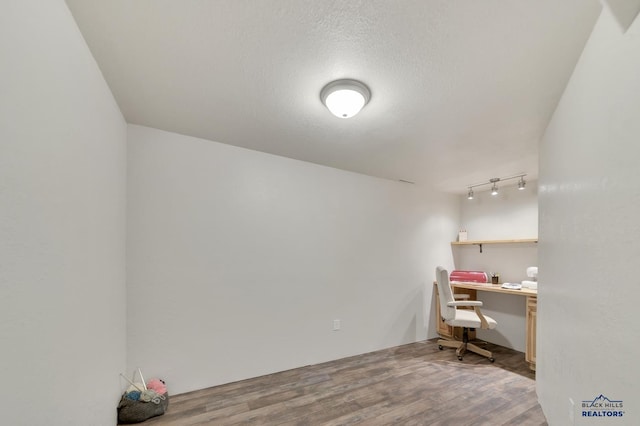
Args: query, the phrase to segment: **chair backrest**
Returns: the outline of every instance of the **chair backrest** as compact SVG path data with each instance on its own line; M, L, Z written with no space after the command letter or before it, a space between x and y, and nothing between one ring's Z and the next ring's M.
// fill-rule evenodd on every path
M456 308L448 306L447 304L454 301L453 293L450 284L448 271L439 265L436 269L436 278L439 297L440 309L442 318L446 320L454 319L455 316Z

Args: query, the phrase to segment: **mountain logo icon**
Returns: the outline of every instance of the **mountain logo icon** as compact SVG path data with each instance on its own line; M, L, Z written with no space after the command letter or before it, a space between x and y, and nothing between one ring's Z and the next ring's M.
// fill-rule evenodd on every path
M588 400L582 401L584 407L597 407L602 406L601 404L609 403L610 404L618 403L622 403L622 400L612 400L602 394L601 394L592 400Z

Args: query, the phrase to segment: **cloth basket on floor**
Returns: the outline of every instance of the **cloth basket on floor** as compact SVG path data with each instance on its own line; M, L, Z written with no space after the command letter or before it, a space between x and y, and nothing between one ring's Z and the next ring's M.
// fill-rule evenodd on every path
M119 375L132 385L123 393L117 407L118 419L118 424L140 423L157 416L163 415L167 409L169 402L169 397L164 380L158 379L152 379L146 384L140 369L139 367L133 374L132 380L121 374ZM140 381L136 383L136 375L139 376Z
M125 392L122 396L117 408L118 414L118 419L119 423L139 423L154 417L159 416L164 414L169 404L169 397L168 393L163 394L164 399L160 399L159 403L139 401L128 399Z

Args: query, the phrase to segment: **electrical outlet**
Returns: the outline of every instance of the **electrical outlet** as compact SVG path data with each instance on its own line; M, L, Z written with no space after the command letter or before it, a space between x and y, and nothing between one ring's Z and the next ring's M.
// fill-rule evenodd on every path
M333 322L333 331L337 331L341 329L341 320L339 319L334 319Z

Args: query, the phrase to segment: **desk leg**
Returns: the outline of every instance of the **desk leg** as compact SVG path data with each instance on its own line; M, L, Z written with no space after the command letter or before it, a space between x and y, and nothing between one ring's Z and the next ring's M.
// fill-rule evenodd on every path
M527 296L526 323L526 345L525 358L529 365L530 369L535 371L536 361L536 332L537 310L537 296Z

